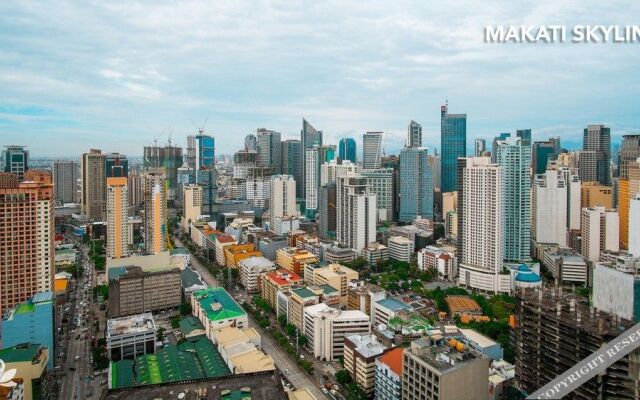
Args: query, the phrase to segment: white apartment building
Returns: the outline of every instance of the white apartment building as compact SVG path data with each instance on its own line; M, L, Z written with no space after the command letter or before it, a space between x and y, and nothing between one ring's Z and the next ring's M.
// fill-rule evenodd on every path
M318 210L318 184L320 172L318 168L318 159L319 155L317 146L312 148L306 149L306 154L305 161L306 165L305 172L306 176L304 177L305 181L305 191L306 209L313 210Z
M194 184L191 184L183 186L183 214L182 225L184 230L187 231L191 222L197 221L201 214L202 204L202 187Z
M400 261L409 262L411 261L411 257L414 251L414 241L402 236L391 236L388 240L387 246L389 253L389 258Z
M394 198L393 187L393 168L380 168L373 170L363 170L361 174L367 178L367 183L371 188L372 192L376 194L377 203L378 221L384 221L392 219Z
M118 258L129 256L128 241L128 189L127 187L128 181L126 177L109 177L107 180L107 203L106 207L107 227L107 237L106 256L110 258Z
M258 257L251 257L244 259L239 262L239 274L240 282L248 293L256 293L260 292L260 285L261 275L276 269L275 264L271 261L264 257L260 256Z
M357 175L359 172L359 167L355 164L348 160L342 160L340 164L338 164L337 160L332 160L328 162L321 165L320 184L321 186L331 182L335 182L338 178L353 175Z
M457 264L454 250L456 248L450 248L450 250L444 248L432 246L426 246L417 253L417 262L418 268L422 270L435 269L438 271L438 276L444 279L454 279L457 275Z
M264 177L258 176L246 180L245 184L246 192L246 198L252 207L263 208L268 207L268 202L270 195L270 191L271 181L269 177Z
M276 224L276 219L280 218L281 222L289 218L297 216L296 199L296 183L292 175L276 175L271 177L269 210L269 215L270 229L273 230L273 228Z
M309 347L316 359L331 361L335 360L342 356L344 352L344 341L345 337L356 334L366 334L370 332L370 320L369 316L358 310L349 310L343 311L329 307L323 303L304 308L305 318L304 327L305 335L309 341Z
M337 179L336 225L337 224L336 236L339 243L359 252L370 243L375 241L376 236L377 204L376 195L372 193L366 179L361 176L350 176Z
M600 261L601 252L606 251L619 251L619 219L618 212L614 210L608 210L603 207L583 208L581 216L581 231L582 235L581 248L581 253L588 261L595 262Z
M640 221L640 195L637 195L635 198L630 200L629 213L629 219L628 250L631 254L637 257L640 257L640 223L632 223L635 221Z

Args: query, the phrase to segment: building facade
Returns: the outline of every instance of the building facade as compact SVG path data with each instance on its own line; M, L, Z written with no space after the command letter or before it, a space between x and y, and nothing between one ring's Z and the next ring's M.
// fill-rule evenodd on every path
M106 209L106 156L97 149L92 149L87 153L83 153L81 161L81 209L83 214L90 220L103 221Z
M457 186L457 158L466 156L466 114L448 114L448 103L441 107L441 166L442 164L441 193L455 191Z
M355 140L352 138L342 138L339 143L339 156L340 160L344 161L348 160L355 164L356 162L356 155L357 153Z
M367 132L363 134L363 161L362 165L364 170L372 169L376 169L381 167L382 150L382 132Z
M339 243L349 247L359 252L367 245L375 240L376 236L377 206L376 194L372 193L365 177L361 176L349 176L337 180L336 196L337 200L336 207L336 238Z
M129 256L128 240L128 228L127 224L128 218L128 181L126 177L107 177L107 207L106 211L107 227L107 237L106 256L110 258L118 258Z
M144 221L144 233L145 249L148 254L156 254L166 250L168 232L167 231L167 188L168 182L164 170L160 168L150 168L145 173L144 178L144 208L145 212Z
M419 216L426 218L433 218L433 172L429 162L428 148L403 148L400 154L400 206L399 217L400 221L408 222Z
M73 161L69 161L55 160L52 165L54 192L54 198L58 204L75 203L77 199L78 177L78 170L77 163Z

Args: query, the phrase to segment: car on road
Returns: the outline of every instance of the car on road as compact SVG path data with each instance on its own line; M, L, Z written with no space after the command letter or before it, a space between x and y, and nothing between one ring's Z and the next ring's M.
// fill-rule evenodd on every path
M326 393L324 394L328 393L328 390L324 387L322 387L321 389L323 393Z
M75 359L76 361L80 359L80 358L79 354L78 356L74 357L74 361Z

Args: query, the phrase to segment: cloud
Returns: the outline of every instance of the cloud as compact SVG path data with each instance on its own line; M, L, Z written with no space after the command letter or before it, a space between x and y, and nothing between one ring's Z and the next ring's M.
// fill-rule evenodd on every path
M423 124L425 145L439 148L439 106L448 97L451 111L468 113L469 144L476 137L492 138L496 133L530 126L536 135L558 134L579 139L582 127L591 122L609 123L614 134L640 131L636 105L640 82L635 78L640 55L631 45L491 45L483 42L483 27L489 24L633 24L640 10L640 4L617 1L543 1L528 3L491 0L485 2L401 1L343 2L235 1L84 2L53 0L37 2L0 2L0 103L13 111L0 108L0 138L19 136L35 155L79 155L91 146L136 155L166 128L173 128L173 141L182 145L195 130L189 119L208 121L206 129L216 136L218 152L229 154L242 146L241 137L261 126L280 131L284 137L299 137L302 116L307 117L333 144L348 134L360 141L362 133L369 130L384 130L387 153L403 146L407 123L413 119ZM29 115L14 111L23 109L43 109L44 115Z

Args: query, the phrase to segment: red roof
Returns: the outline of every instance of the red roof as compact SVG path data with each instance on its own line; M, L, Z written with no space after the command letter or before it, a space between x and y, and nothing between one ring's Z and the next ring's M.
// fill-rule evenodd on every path
M274 282L279 285L286 285L292 282L296 282L301 280L300 276L286 269L282 268L275 271L268 272L266 275Z
M397 347L387 352L382 356L378 359L383 363L389 366L392 371L401 377L403 368L403 347Z
M222 243L226 243L235 242L235 238L229 235L224 234L222 235L218 235L216 238L218 242Z

